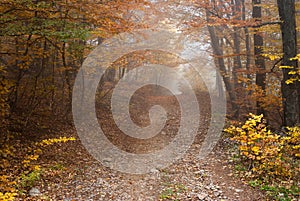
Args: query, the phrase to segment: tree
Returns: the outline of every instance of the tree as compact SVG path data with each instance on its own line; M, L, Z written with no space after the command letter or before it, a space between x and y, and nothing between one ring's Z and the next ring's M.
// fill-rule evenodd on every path
M242 2L239 0L229 2L213 1L208 1L207 4L199 4L206 9L206 22L210 38L211 45L215 59L215 63L217 67L220 71L222 75L225 86L229 96L229 100L231 108L231 113L234 118L238 118L240 111L240 106L238 103L239 95L238 97L237 93L242 94L241 91L243 89L238 80L239 76L238 70L239 72L242 68L241 48L240 33L240 27L236 26L237 24L241 22Z
M264 59L262 56L263 51L262 48L264 44L264 40L261 34L258 31L254 33L254 46L255 66L256 70L257 68L256 79L256 85L262 89L264 92L266 88L266 75L265 70L266 68ZM256 22L261 22L262 13L261 8L261 0L254 0L252 1L253 5L253 11L252 15ZM262 106L260 101L257 101L256 105L257 107L257 113L260 114L265 114L265 112L263 106Z
M130 11L145 3L141 1L132 4L130 0L126 2L73 0L60 1L38 0L2 0L0 6L0 84L5 83L5 87L0 87L0 105L4 107L10 106L10 114L16 114L20 117L25 117L25 122L28 122L30 118L34 113L53 114L56 116L69 114L71 107L71 95L73 82L77 71L88 53L103 39L123 31L128 31L139 26L125 15Z
M281 88L283 100L284 122L284 126L292 126L296 125L300 123L300 84L298 81L288 84L285 82L294 76L290 74L291 70L295 70L298 69L297 61L292 59L297 55L297 35L296 30L295 7L295 0L277 0L278 9L281 22L282 42L283 53L282 66L283 77L281 85Z

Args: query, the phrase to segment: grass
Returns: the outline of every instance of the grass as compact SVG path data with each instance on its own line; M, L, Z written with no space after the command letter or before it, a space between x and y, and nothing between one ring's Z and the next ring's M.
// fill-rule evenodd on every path
M184 192L186 189L186 187L182 184L163 183L164 187L165 186L167 187L161 192L159 197L161 201L162 200L168 200L170 199L174 201L179 200L178 195L180 193Z

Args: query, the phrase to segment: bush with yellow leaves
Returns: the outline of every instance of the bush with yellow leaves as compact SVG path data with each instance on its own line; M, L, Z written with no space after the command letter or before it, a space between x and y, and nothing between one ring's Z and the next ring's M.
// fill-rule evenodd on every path
M0 190L1 188L0 195L0 201L10 201L14 200L17 195L15 187L16 186L16 182L11 180L7 175L1 175L0 178ZM2 191L4 192L1 192Z
M13 137L11 135L7 135L8 137L0 143L4 144L3 145L0 150L0 169L4 169L3 170L0 177L0 201L9 201L14 200L18 196L19 190L23 190L20 188L29 188L33 186L35 181L39 179L41 171L41 167L38 163L38 160L42 152L42 149L47 146L58 143L67 143L65 142L76 140L74 137L63 137L47 139L41 141L36 143L30 147L26 147L26 154L22 156L24 158L18 158L18 153L21 149L9 144L9 143Z
M231 126L224 131L231 135L231 139L237 143L239 152L242 157L249 165L249 169L251 172L253 177L258 177L266 179L277 178L287 179L299 177L300 141L300 127L287 128L287 132L279 134L275 133L268 129L262 115L255 115L250 113L250 117L242 126Z

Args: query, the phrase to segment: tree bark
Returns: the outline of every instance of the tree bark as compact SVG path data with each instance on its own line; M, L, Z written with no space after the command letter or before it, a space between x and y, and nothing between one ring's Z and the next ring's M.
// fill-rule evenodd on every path
M233 36L234 52L236 55L234 58L233 74L234 86L234 90L237 90L241 92L243 89L241 84L239 82L238 70L241 70L242 68L241 56L240 43L241 45L240 36L240 29L236 27L233 27L234 33L233 31ZM233 15L237 16L236 18L237 20L241 20L241 18L240 16L242 11L241 10L241 1L239 0L234 0L236 1L232 3L235 3L233 13ZM244 97L244 93L240 93L239 97L241 98Z
M250 66L251 58L250 60L251 55L250 44L250 40L248 27L244 27L245 39L246 55L246 62L245 67L247 71L247 78L251 79L250 72ZM240 1L242 2L242 20L245 21L246 21L246 15L245 0Z
M224 84L225 84L225 88L228 93L230 101L230 104L232 108L232 113L234 118L237 118L238 116L239 111L239 107L236 103L236 95L233 89L231 84L230 79L227 73L223 55L223 51L221 47L220 46L219 39L215 31L215 27L211 26L208 26L208 30L210 35L212 50L213 48L213 52L216 57L215 60L216 65L219 69L223 78ZM209 12L206 13L207 17L207 22L209 22Z
M289 59L296 56L297 52L297 34L296 30L295 9L295 0L277 0L277 3L279 14L281 21L281 26L283 50L283 55L282 66L290 66L294 68L293 70L298 69L297 61ZM300 125L300 85L298 81L290 84L286 84L286 81L293 76L288 73L292 70L289 68L283 68L283 77L281 85L281 88L283 100L283 105L284 119L283 126L289 126Z
M264 42L263 38L259 32L255 32L254 37L254 50L255 62L256 74L256 78L255 82L257 86L265 92L266 86L266 81L265 62L263 57L262 56L262 52L263 54L262 48L264 44ZM261 22L262 13L261 8L261 0L254 0L252 1L253 5L253 11L252 16L257 22ZM257 114L264 114L265 116L265 112L261 102L258 100L256 103L257 110Z

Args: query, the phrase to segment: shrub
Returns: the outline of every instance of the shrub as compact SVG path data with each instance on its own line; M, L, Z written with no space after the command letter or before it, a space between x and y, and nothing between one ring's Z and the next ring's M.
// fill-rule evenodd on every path
M262 115L255 115L250 113L250 117L245 123L238 126L231 126L224 131L229 133L233 141L237 144L240 162L239 165L247 168L240 168L240 171L247 171L244 175L250 178L249 184L253 187L259 187L261 190L266 191L267 195L273 200L298 200L300 197L300 191L299 187L300 177L300 128L298 127L287 128L285 132L273 132L267 127Z
M300 140L300 127L287 128L287 132L279 134L275 133L268 129L262 115L255 115L250 113L250 117L242 126L231 126L224 131L231 135L231 140L235 141L238 145L238 148L240 155L249 166L249 170L254 173L254 177L275 178L287 179L299 177Z
M7 134L8 137L1 141L2 146L0 150L0 168L3 170L0 176L0 201L9 201L14 200L23 189L27 189L34 186L35 182L39 180L42 172L40 165L38 164L38 160L42 152L42 149L47 146L58 143L67 143L65 142L76 140L74 137L63 137L47 139L43 140L28 147L18 147L14 145L10 145L11 139L14 138ZM21 149L22 151L26 150L25 155L20 156Z

